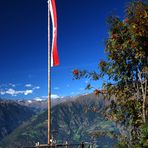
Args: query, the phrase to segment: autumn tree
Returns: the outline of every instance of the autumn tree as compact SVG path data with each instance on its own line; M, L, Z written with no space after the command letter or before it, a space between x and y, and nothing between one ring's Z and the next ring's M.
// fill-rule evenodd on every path
M110 99L110 105L106 109L105 116L119 124L121 132L120 140L125 142L124 144L131 147L140 144L140 129L143 124L147 122L148 112L147 108L148 102L148 48L148 35L147 31L148 27L148 6L146 2L140 1L136 1L130 3L126 8L125 14L125 18L126 19L122 20L115 16L108 17L109 36L106 40L106 46L105 50L107 55L108 61L101 61L99 64L100 73L76 70L73 71L75 79L79 79L83 77L95 80L99 80L100 77L106 77L106 75L111 82L103 84L103 90L95 90L95 94L101 93L105 96ZM86 88L93 88L90 84Z

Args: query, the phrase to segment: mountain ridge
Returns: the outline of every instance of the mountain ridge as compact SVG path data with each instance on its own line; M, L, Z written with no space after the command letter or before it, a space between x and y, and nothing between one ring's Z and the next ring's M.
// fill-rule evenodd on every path
M110 130L110 131L114 130L115 126L114 124L110 122L105 120L104 117L102 117L100 113L104 105L103 100L103 98L99 97L97 97L91 94L92 95L80 96L73 100L69 100L65 102L63 102L52 107L51 112L51 130L55 130L59 132L57 133L56 137L55 137L58 143L62 143L66 141L68 141L71 143L77 143L83 141L90 141L94 140L91 136L91 132L98 130ZM2 147L5 146L9 148L15 148L25 146L31 146L35 145L36 142L45 143L47 142L47 110L43 110L45 111L41 111L38 115L34 116L28 121L21 125L17 128L9 135L2 140L0 144ZM108 144L114 145L112 144L115 143L115 139L112 139L108 137L99 137L101 138L96 141L100 145L106 143L106 139L107 140L111 143ZM94 106L97 110L98 111L94 112L93 108ZM88 110L85 109L87 108Z
M25 107L27 106L20 105L17 103L13 101L9 100L4 100L0 99L0 139L2 139L7 135L11 133L14 129L20 125L25 121L31 117L35 114L35 111L31 108Z

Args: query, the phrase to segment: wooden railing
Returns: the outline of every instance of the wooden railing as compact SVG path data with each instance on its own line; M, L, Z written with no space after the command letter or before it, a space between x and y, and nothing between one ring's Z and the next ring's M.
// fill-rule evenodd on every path
M69 143L65 144L54 144L50 145L46 144L41 144L37 143L36 146L24 146L21 148L57 148L61 147L68 148L94 148L94 147L93 143L85 142L83 142L79 144L67 144Z

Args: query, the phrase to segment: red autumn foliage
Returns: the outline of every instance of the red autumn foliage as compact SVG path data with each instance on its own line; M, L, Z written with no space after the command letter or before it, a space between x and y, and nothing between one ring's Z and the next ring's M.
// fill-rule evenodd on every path
M127 18L125 18L124 21L126 23L128 23L129 19Z
M79 74L79 70L78 69L74 69L73 72L74 75L78 75Z
M106 62L105 61L101 61L100 64L101 68L102 67L106 66Z
M94 92L95 95L99 95L100 91L101 90L95 89Z
M112 34L112 39L117 39L117 34Z

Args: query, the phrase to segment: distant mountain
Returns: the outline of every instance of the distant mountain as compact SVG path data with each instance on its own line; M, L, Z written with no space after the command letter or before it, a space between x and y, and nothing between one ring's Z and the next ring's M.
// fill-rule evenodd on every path
M99 97L96 96L92 94L88 94L90 95L85 95L74 98L66 102L64 102L55 106L51 111L52 118L51 120L52 126L52 130L58 131L56 138L58 142L68 141L72 143L77 143L83 141L92 142L92 140L96 140L91 137L92 132L101 130L103 132L113 131L117 129L115 129L115 124L109 121L105 120L103 116L101 115L101 111L104 110L104 106L109 103L105 101L104 100L101 96ZM102 145L109 144L111 148L111 146L115 141L115 139L112 139L108 137L101 137L101 138L97 140L97 144Z
M32 100L27 100L21 99L23 100L18 99L20 100L15 100L18 104L32 108L33 108L37 110L42 110L47 109L47 100L43 99L42 101L42 99Z
M29 108L25 106L20 105L14 101L6 100L4 100L0 99L0 140L1 140L6 136L11 133L14 129L20 125L25 121L32 117L34 114L35 116L35 111L31 108Z
M106 120L102 117L100 113L107 102L104 101L101 97L97 97L91 94L92 95L85 95L74 98L56 105L52 107L51 112L51 122L52 130L53 130L57 131L56 138L57 142L60 143L67 141L71 143L78 143L84 141L86 141L91 142L95 140L97 145L101 147L107 145L111 148L116 141L116 140L109 137L101 136L100 138L94 139L91 137L91 133L95 131L100 131L105 132L112 131L116 130L115 127L114 123L111 122ZM0 144L1 147L14 148L19 148L23 146L33 146L37 142L43 143L47 143L47 110L42 112L32 118L28 121L24 123L20 126L8 136L3 139Z
M21 99L15 100L18 104L29 107L33 107L31 108L42 110L43 109L47 109L47 98L45 99L39 98L35 98L37 99L29 99L31 100ZM77 97L62 97L60 98L51 98L51 106L54 106L61 103L66 101L69 100L76 98Z

